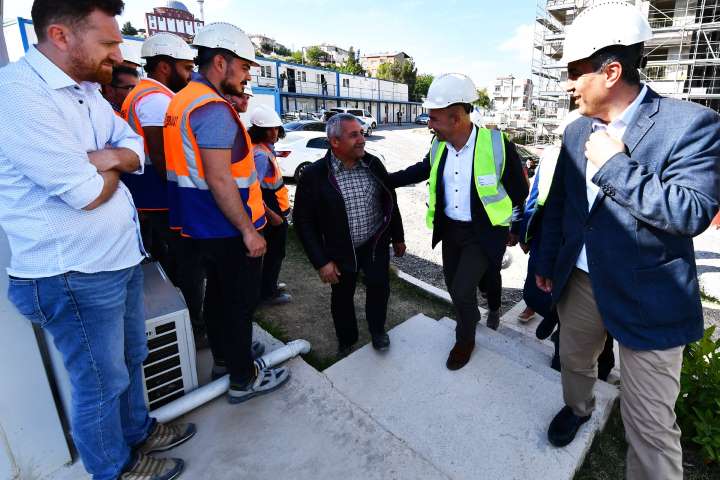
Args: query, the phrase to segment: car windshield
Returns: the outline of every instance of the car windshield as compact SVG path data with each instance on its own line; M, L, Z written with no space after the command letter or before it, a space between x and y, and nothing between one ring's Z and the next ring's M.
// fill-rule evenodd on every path
M285 131L295 131L302 130L303 123L299 122L291 122L284 124L283 127Z

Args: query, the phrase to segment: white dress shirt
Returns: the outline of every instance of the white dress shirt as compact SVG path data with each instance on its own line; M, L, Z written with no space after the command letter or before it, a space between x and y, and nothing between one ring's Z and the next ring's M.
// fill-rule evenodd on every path
M627 127L632 120L637 110L648 90L647 85L644 85L636 98L623 112L620 116L608 124L606 124L599 120L595 121L592 126L593 132L601 130L606 130L611 137L622 139L626 131ZM592 209L600 189L600 187L591 181L594 176L595 176L599 169L591 162L586 160L587 164L586 169L586 190L588 202L588 212ZM589 273L586 247L584 243L576 263L576 267L584 271Z
M474 161L473 157L477 131L474 126L466 144L460 150L456 150L450 142L446 142L447 155L443 173L445 207L444 211L446 216L454 220L468 222L472 221L471 208L471 193L473 165Z
M7 274L23 278L42 278L73 271L88 273L118 270L136 265L142 260L144 251L140 238L136 212L130 193L122 183L110 199L92 211L82 210L100 195L104 181L90 161L87 153L108 147L132 149L141 158L139 174L143 171L144 149L141 137L134 133L127 123L116 115L109 104L101 95L97 84L88 82L78 84L36 48L32 46L23 59L0 69L0 212L0 225L7 234L11 250L11 262Z

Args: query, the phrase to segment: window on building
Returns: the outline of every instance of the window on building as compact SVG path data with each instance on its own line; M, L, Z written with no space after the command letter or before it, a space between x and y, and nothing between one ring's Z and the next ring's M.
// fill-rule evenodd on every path
M304 71L300 71L299 74L299 80L302 82L306 82L307 80L306 76L306 72Z
M349 79L346 78L342 80L342 86L345 87L350 87L350 84Z
M272 78L272 71L271 66L267 66L261 65L260 70L261 68L261 76L264 77L268 78Z

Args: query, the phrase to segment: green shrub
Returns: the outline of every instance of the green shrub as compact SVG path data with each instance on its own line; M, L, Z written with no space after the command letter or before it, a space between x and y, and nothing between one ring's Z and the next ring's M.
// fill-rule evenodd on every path
M715 331L715 326L711 326L706 330L703 338L697 342L687 346L684 353L684 361L681 374L681 391L676 407L678 422L682 430L685 441L697 445L706 461L711 462L720 462L720 339L716 340L711 339Z

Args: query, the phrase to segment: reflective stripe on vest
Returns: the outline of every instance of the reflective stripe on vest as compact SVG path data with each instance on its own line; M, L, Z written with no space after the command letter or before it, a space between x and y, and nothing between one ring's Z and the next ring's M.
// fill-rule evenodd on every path
M206 181L199 148L190 123L190 116L192 112L203 106L213 102L226 103L247 143L247 154L242 158L233 158L230 167L230 173L240 193L246 213L257 229L264 227L266 222L264 206L255 168L251 140L240 119L226 100L205 84L193 81L172 99L167 112L164 129L164 138L170 210L169 218L171 227L180 228L184 235L197 238L213 238L237 236L241 233L229 222L217 205Z
M162 84L143 78L129 93L122 105L120 115L143 140L145 153L145 169L143 175L123 174L121 178L132 194L136 206L139 211L166 211L168 207L167 187L164 181L152 165L152 161L144 131L137 115L137 106L142 99L152 94L161 94L171 98L175 96L173 92Z
M549 194L552 183L557 162L560 151L559 147L553 145L549 147L544 151L538 167L539 182L538 187L538 195L537 204L540 206L544 206Z
M135 132L143 138L145 150L145 164L148 165L152 164L147 143L145 139L144 131L140 123L136 110L138 103L148 95L157 93L165 95L170 98L174 96L173 92L165 86L158 83L152 82L146 79L142 79L128 94L121 107L120 116L128 122Z
M288 188L284 185L282 173L277 161L276 157L272 150L264 144L258 144L253 147L255 148L264 151L268 158L272 166L272 174L260 180L261 188L274 192L281 214L286 215L290 209Z
M473 182L488 217L493 226L509 226L512 215L512 203L505 190L501 181L505 165L505 150L503 134L499 131L482 128L477 128L473 167ZM434 139L430 150L431 170L429 180L429 198L426 222L428 228L433 229L437 202L436 198L438 173L441 158L446 148L446 143Z

